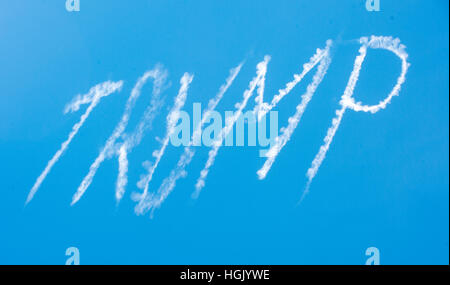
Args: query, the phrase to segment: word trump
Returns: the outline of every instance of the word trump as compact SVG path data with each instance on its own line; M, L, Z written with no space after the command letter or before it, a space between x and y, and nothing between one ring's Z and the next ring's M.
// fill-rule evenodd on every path
M149 212L151 217L155 209L159 208L175 187L178 180L187 175L186 169L195 155L197 147L202 143L210 148L204 168L200 172L192 196L197 198L204 186L209 172L221 147L233 145L233 130L236 129L236 146L243 145L244 135L244 120L248 123L248 145L256 145L256 122L258 126L258 141L260 146L269 148L260 150L260 154L266 161L256 173L259 179L265 179L278 155L290 139L308 105L327 72L332 60L330 50L334 42L328 40L325 47L317 50L307 63L303 64L301 72L293 75L293 79L269 101L264 100L265 79L270 56L266 56L256 67L256 74L251 80L240 101L235 104L235 110L226 112L224 121L215 109L241 70L243 62L231 69L227 78L216 94L210 99L205 109L201 110L200 104L193 104L192 133L190 129L191 121L189 115L183 111L189 87L194 78L192 74L186 73L181 77L179 90L167 115L165 123L166 127L165 135L159 141L161 146L153 152L153 157L143 162L144 171L136 186L141 190L132 193L131 198L136 202L135 213L139 215ZM398 96L409 66L405 49L398 39L381 36L372 36L359 38L360 48L354 62L353 68L333 119L324 139L324 143L320 148L306 173L307 181L302 199L309 190L311 183L323 161L346 111L375 113L387 107L393 97ZM156 115L162 109L163 103L162 94L167 78L167 71L158 64L154 69L145 72L137 81L128 98L122 116L81 182L72 199L71 205L76 204L88 189L102 163L107 159L116 158L118 162L118 173L116 181L115 197L118 203L124 196L128 182L128 157L135 147L139 145L145 133L149 130ZM353 93L364 61L369 49L382 49L392 52L401 60L401 72L391 92L376 105L365 105L354 100ZM52 168L66 150L91 113L103 98L122 90L123 81L106 81L91 88L88 93L76 96L64 109L64 114L78 111L83 104L88 106L59 149L50 160L29 192L26 203L30 202ZM278 114L271 111L313 69L317 69L302 95L293 115L288 120L287 125L278 131ZM151 191L150 186L153 176L169 144L184 148L175 166L159 187ZM128 121L143 87L150 80L154 83L149 103L134 129L129 130ZM266 135L266 122L268 116L270 120L269 139ZM253 96L254 106L247 107Z

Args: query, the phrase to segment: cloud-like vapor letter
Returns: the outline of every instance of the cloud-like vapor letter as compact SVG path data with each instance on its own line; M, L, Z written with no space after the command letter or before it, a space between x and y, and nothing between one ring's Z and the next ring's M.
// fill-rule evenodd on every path
M153 89L153 96L158 96L161 90L162 85L168 73L159 66L157 66L152 70L145 72L144 75L139 78L130 95L127 101L124 112L119 122L116 126L113 132L106 142L105 145L95 160L90 167L88 174L84 178L77 190L72 199L71 205L73 205L79 201L91 183L98 169L103 161L108 158L117 153L116 144L117 139L122 136L128 123L132 110L135 105L137 100L141 94L141 90L149 78L153 78L154 82ZM122 170L124 170L124 166L122 164ZM122 160L124 157L122 154Z
M231 69L228 77L223 85L219 89L218 93L209 101L207 109L203 112L201 121L199 122L194 131L188 146L185 147L183 153L180 157L175 169L170 172L169 176L164 179L156 194L152 195L150 199L147 199L145 211L152 210L151 215L153 215L153 211L161 205L174 188L178 179L187 175L186 168L192 160L192 159L195 154L195 150L193 147L195 139L199 137L202 129L207 120L210 113L214 110L221 100L228 89L229 88L240 71L242 63L236 67Z
M125 188L128 182L127 174L128 172L128 153L135 147L140 144L141 141L146 130L150 128L155 117L158 113L163 104L163 99L159 95L163 83L166 75L155 81L155 88L149 105L145 110L143 115L133 133L127 135L125 134L121 137L125 137L123 143L117 143L115 148L118 157L119 171L116 183L116 189L115 194L117 202L120 202L125 192Z
M138 203L135 208L136 214L141 214L145 212L148 207L148 202L151 198L148 193L149 185L152 179L154 173L159 164L160 161L164 154L165 150L167 147L171 136L175 129L178 120L180 115L179 114L181 109L184 105L186 100L188 88L193 79L193 74L185 73L180 80L181 87L175 99L174 105L172 107L167 117L167 129L165 137L162 142L161 148L153 153L155 160L153 164L148 161L144 162L144 166L146 166L147 170L147 174L142 176L141 180L137 183L139 188L143 189L143 193L136 193L132 196L133 200L137 201Z
M244 91L243 98L241 102L236 104L236 110L233 115L225 122L225 126L222 128L213 144L212 148L209 152L207 161L203 169L200 173L200 176L197 180L195 187L195 191L193 194L194 198L198 197L201 190L204 187L206 178L209 172L210 167L212 166L214 162L219 150L223 143L223 141L232 130L235 123L242 113L243 110L246 106L256 87L259 87L259 92L257 100L260 101L262 100L262 93L264 89L264 85L265 77L267 70L267 65L270 60L270 56L266 55L263 60L257 64L257 74L250 82L247 90Z
M293 131L297 125L308 103L324 76L331 60L329 53L332 41L328 40L325 49L317 49L315 54L311 57L309 61L303 65L303 71L299 74L295 74L293 80L287 83L284 89L279 90L270 103L265 103L263 99L265 83L265 77L267 70L267 65L270 57L266 56L264 60L257 65L257 75L253 78L244 94L242 102L236 104L237 111L234 114L226 123L212 149L210 150L208 159L204 168L201 172L196 184L196 189L193 196L197 197L204 186L206 178L224 139L232 129L237 119L242 113L253 93L254 89L257 88L257 95L255 98L255 106L253 111L260 120L281 101L281 99L289 93L317 64L321 63L312 83L308 86L307 91L302 97L302 101L297 107L297 111L295 115L289 119L289 126L284 130L284 134L277 138L274 146L267 152L268 158L265 164L257 173L260 179L264 178L275 160L277 155L281 149L289 139Z
M278 154L290 139L291 136L299 123L304 112L307 106L324 77L331 62L330 52L331 40L329 40L325 49L324 50L320 50L311 58L309 63L305 64L303 72L294 78L294 82L288 83L286 88L280 91L279 95L275 96L272 105L265 107L265 112L273 108L283 96L290 92L295 85L299 83L304 76L320 61L320 63L311 83L307 87L306 93L301 96L302 100L297 106L295 114L288 119L288 125L286 128L282 128L282 134L275 138L275 143L266 154L267 159L261 169L257 171L258 179L264 179L276 159Z
M359 55L355 57L354 67L349 78L349 80L340 101L341 109L336 110L336 116L332 121L332 126L328 129L327 134L324 139L324 143L319 150L306 174L308 179L306 187L301 199L308 193L310 185L326 155L335 134L342 120L344 114L347 108L357 111L375 113L382 109L384 109L394 96L398 96L402 85L405 81L407 72L409 65L407 61L408 54L405 51L405 46L401 44L399 39L393 39L392 37L376 36L371 36L370 39L366 37L361 38L360 41L362 45L359 50ZM372 106L364 105L360 102L354 102L353 93L360 74L361 67L366 55L368 48L379 49L384 49L392 52L399 57L402 63L401 68L401 72L394 87L387 97L377 104Z
M102 98L107 96L121 89L123 82L121 81L116 82L106 81L91 88L87 94L81 95L77 95L65 108L64 113L73 112L78 111L81 105L86 104L90 104L83 115L81 117L79 122L74 125L67 139L61 145L60 149L56 152L34 184L27 197L26 204L28 204L32 199L42 183L55 164L68 147L70 143L84 123L92 111L98 104Z

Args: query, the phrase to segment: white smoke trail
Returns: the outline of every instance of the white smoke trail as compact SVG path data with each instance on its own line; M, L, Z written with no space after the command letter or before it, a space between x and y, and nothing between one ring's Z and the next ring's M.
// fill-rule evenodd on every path
M258 121L263 117L279 103L283 97L287 95L291 91L318 63L322 61L325 56L329 57L329 49L332 44L332 40L327 40L325 49L317 49L315 54L311 57L309 61L303 65L303 71L299 74L294 74L294 79L286 84L285 89L280 89L276 95L273 98L270 104L262 101L263 95L259 94L260 99L254 101L258 104L261 104L261 106L256 105L254 111L254 112L258 114ZM263 93L263 89L260 91Z
M107 140L105 145L94 162L90 167L89 171L78 188L72 199L71 205L77 203L92 182L93 178L102 162L107 158L111 157L117 151L115 147L116 141L124 132L129 120L133 108L141 93L141 89L149 78L153 78L154 80L153 94L159 95L163 83L167 75L166 71L162 70L159 65L152 70L145 72L143 76L139 78L131 93L131 94L127 101L124 112L119 123L116 126L112 134Z
M227 136L232 129L235 123L242 113L248 102L253 93L254 89L258 86L260 89L260 95L262 99L262 92L264 89L264 85L265 75L267 71L267 65L271 57L266 55L263 61L257 64L257 74L252 80L249 84L248 89L244 93L242 102L236 104L236 110L233 115L226 122L224 126L219 133L216 141L214 141L214 144L208 155L208 159L203 169L200 173L200 177L198 179L195 187L196 189L193 195L194 198L198 196L202 188L204 187L206 178L208 174L210 168L213 164L219 150L222 145L223 141ZM259 98L258 101L262 101Z
M302 200L309 191L311 183L324 159L335 134L340 124L346 109L349 108L355 111L359 111L375 113L381 109L384 109L394 96L398 96L402 85L405 81L407 72L409 65L407 61L408 54L405 51L405 46L401 44L399 39L394 39L391 37L375 36L371 36L370 41L368 38L364 37L360 39L361 47L359 50L359 54L355 59L354 67L351 74L347 85L341 99L340 104L342 108L336 112L336 116L332 121L332 126L328 129L326 137L324 139L324 145L321 146L310 167L307 172L308 181L304 192L301 199ZM361 102L355 103L353 96L354 89L358 80L362 64L365 58L367 52L367 48L380 49L385 49L390 51L397 55L402 60L402 68L400 76L398 77L396 85L385 99L379 102L379 104L370 106L364 105Z
M154 210L160 207L163 202L169 195L176 185L177 180L183 177L186 177L187 173L185 169L186 167L191 161L195 153L194 151L188 148L185 148L184 152L177 164L176 168L171 171L169 176L164 179L157 192L158 193L148 193L144 196L141 194L134 193L133 199L140 202L135 209L135 214L141 215L147 212L151 210L150 217L153 217ZM150 169L151 165L148 164L144 166ZM138 185L143 187L143 183Z
M199 125L198 125L193 133L197 136L201 132L202 128L208 119L210 115L210 114L217 106L223 97L225 93L231 85L236 77L240 71L242 67L243 63L240 63L239 65L234 68L231 69L228 77L226 80L225 84L220 87L218 92L215 97L208 102L208 106L202 116L202 119ZM193 143L193 139L191 139L191 144ZM194 134L193 138L195 137L195 135Z
M116 144L117 153L118 157L119 168L119 172L116 183L116 200L118 204L123 196L125 192L125 188L128 182L127 174L128 172L128 161L127 157L129 152L136 146L140 144L141 141L146 130L150 128L153 121L159 110L163 104L163 100L159 98L159 91L157 94L153 94L150 104L146 109L138 125L132 134L128 135L124 138L124 142L120 144ZM155 84L161 85L164 83L162 82ZM160 91L160 88L156 89Z
M158 166L161 159L164 154L165 150L168 145L170 137L173 133L180 115L179 114L181 109L184 105L186 100L188 88L193 79L193 74L185 73L180 81L181 86L177 96L176 96L174 104L167 117L167 131L161 147L159 150L154 152L155 161L152 165L149 161L144 162L144 166L146 166L148 173L142 177L138 183L138 187L144 191L140 194L134 192L133 200L138 201L138 203L135 208L136 214L142 214L146 210L149 199L148 193L149 185L152 179L153 175L155 171Z
M328 40L326 49L317 53L317 54L321 54L320 64L316 73L313 78L312 82L308 85L306 93L301 96L302 100L296 108L295 114L288 119L288 126L282 129L282 134L275 139L275 143L266 154L267 158L263 166L257 173L259 179L264 179L276 159L278 154L290 139L300 121L307 106L324 77L331 62L329 51L332 42ZM279 93L286 95L293 88L292 84L288 84L289 91ZM306 64L308 71L315 65L312 64ZM301 80L298 75L296 84ZM304 69L301 78L306 74ZM312 62L317 56L315 55L310 62ZM275 104L280 100L276 96L277 100Z
M117 180L116 185L116 201L119 202L123 196L125 192L125 188L127 184L128 180L127 176L128 168L128 161L127 157L128 153L127 147L128 149L127 143L123 143L119 149L118 153L119 153L118 159L119 165L119 171Z
M265 76L267 69L267 64L270 59L267 55L264 61L258 64L257 76L249 83L249 89L244 92L244 98L243 102L237 105L238 110L234 115L226 124L218 138L212 150L210 150L208 159L204 168L201 172L196 184L196 190L193 196L197 197L204 186L206 178L224 139L232 129L237 119L241 114L254 90L257 86L257 95L255 99L256 104L253 111L257 114L259 120L279 103L281 99L289 93L306 75L313 68L320 62L322 62L322 66L320 70L323 74L319 73L315 78L317 85L313 84L308 87L308 92L302 98L302 102L297 108L296 115L289 120L289 126L286 130L284 136L278 138L275 146L267 153L272 156L269 157L262 169L258 173L260 180L264 178L276 158L276 156L287 141L298 123L296 119L300 120L306 106L315 90L325 74L330 60L329 51L332 41L328 39L325 49L317 49L315 54L311 57L309 61L303 65L303 71L299 74L294 74L294 79L286 84L285 88L280 90L273 98L270 104L263 102L263 98L265 82Z
M81 116L80 121L73 126L72 130L67 139L67 140L62 143L60 148L54 155L38 178L30 191L26 201L27 205L32 199L42 183L54 165L68 147L70 143L84 123L92 111L98 104L102 98L107 96L122 88L123 81L114 82L106 81L91 88L87 94L83 95L77 95L65 108L64 113L77 111L83 104L90 104L83 115Z
M192 147L196 138L201 135L201 131L208 118L210 113L214 110L223 97L225 93L231 85L238 74L243 64L243 62L236 67L230 70L230 73L224 84L220 87L216 96L209 101L207 109L203 113L201 120L194 131L188 146L186 146L177 164L176 168L171 171L169 176L164 179L156 194L151 194L146 201L145 205L140 210L140 214L151 209L151 217L155 209L160 207L164 200L165 200L175 187L177 180L187 175L186 168L190 163L196 151Z

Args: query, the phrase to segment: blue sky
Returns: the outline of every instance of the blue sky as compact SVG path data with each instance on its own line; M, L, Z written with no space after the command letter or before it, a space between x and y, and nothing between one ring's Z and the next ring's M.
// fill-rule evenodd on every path
M380 250L382 264L448 264L449 260L449 114L448 1L381 1L381 12L367 12L364 1L143 1L81 1L81 12L66 12L65 1L2 1L0 5L0 219L0 264L65 264L65 249L74 246L80 249L81 264L365 264L365 249L374 246ZM194 101L206 104L224 82L230 69L245 59L245 64L218 107L218 111L232 110L255 73L256 64L267 54L271 56L266 77L265 100L277 93L328 38L334 40L331 65L286 147L279 154L266 179L258 180L256 172L264 162L255 146L221 148L199 199L190 199L195 183L208 155L208 147L199 148L183 179L152 218L135 215L131 193L137 191L136 183L144 172L142 165L160 145L154 138L164 136L167 111L171 104L165 105L141 143L129 156L129 183L122 202L117 206L114 196L117 168L117 159L106 160L99 169L92 184L78 203L70 207L72 196L122 115L125 103L138 77L159 62L168 70L170 85L164 92L167 102L172 102L178 91L180 78L185 71L195 75L190 86L185 109L191 113ZM397 36L406 47L411 65L400 93L386 108L375 114L347 111L308 194L301 204L297 205L307 180L305 174L318 150L339 104L359 48L355 39L369 35ZM28 205L24 206L27 195L37 178L86 108L72 114L63 114L64 107L77 94L85 94L92 86L107 80L125 80L122 91L102 99ZM353 97L367 104L375 104L390 92L400 71L400 61L391 52L369 50ZM311 73L278 106L280 126L285 126L311 79ZM175 166L182 149L169 146L156 172L150 188L154 190ZM151 86L144 90L130 118L128 131L134 128L148 103Z

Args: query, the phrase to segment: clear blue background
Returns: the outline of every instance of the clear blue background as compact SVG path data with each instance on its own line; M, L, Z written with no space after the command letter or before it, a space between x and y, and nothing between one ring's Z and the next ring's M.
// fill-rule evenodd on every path
M79 248L83 264L365 264L365 248L375 246L381 251L381 264L449 264L449 114L448 1L381 1L381 12L367 12L364 1L185 1L177 0L119 1L81 0L81 12L67 13L64 0L0 1L0 264L65 264L65 249L73 245ZM207 103L227 77L229 69L245 59L246 64L219 106L219 111L231 110L255 73L255 67L265 54L271 54L266 83L266 99L276 93L327 39L336 40L331 68L307 109L291 140L282 151L265 180L259 181L255 173L263 163L256 147L222 148L198 200L189 198L207 155L208 148L201 148L188 168L189 176L181 181L152 219L134 214L130 194L137 189L135 184L144 170L141 165L159 145L154 136L164 136L166 108L157 118L151 131L130 156L129 184L123 201L117 207L113 197L118 161L110 159L101 166L92 184L78 204L70 206L71 197L123 112L124 104L137 78L160 61L169 70L172 86L165 92L169 103L179 88L179 79L185 71L196 74L188 95L186 110L192 112L192 102ZM375 114L347 112L306 199L296 206L306 182L305 174L326 133L348 79L359 46L350 40L373 34L399 37L406 46L411 66L401 92L386 109ZM126 81L122 91L102 100L42 185L32 202L24 208L26 196L37 178L86 108L75 114L63 115L63 108L76 94L87 92L91 86L109 79ZM354 97L368 104L376 103L390 92L400 71L400 61L390 52L369 50ZM280 126L285 126L310 78L311 74L279 104ZM174 166L182 149L169 147L150 186L154 190ZM150 87L146 87L133 113L128 130L135 126L148 101Z

